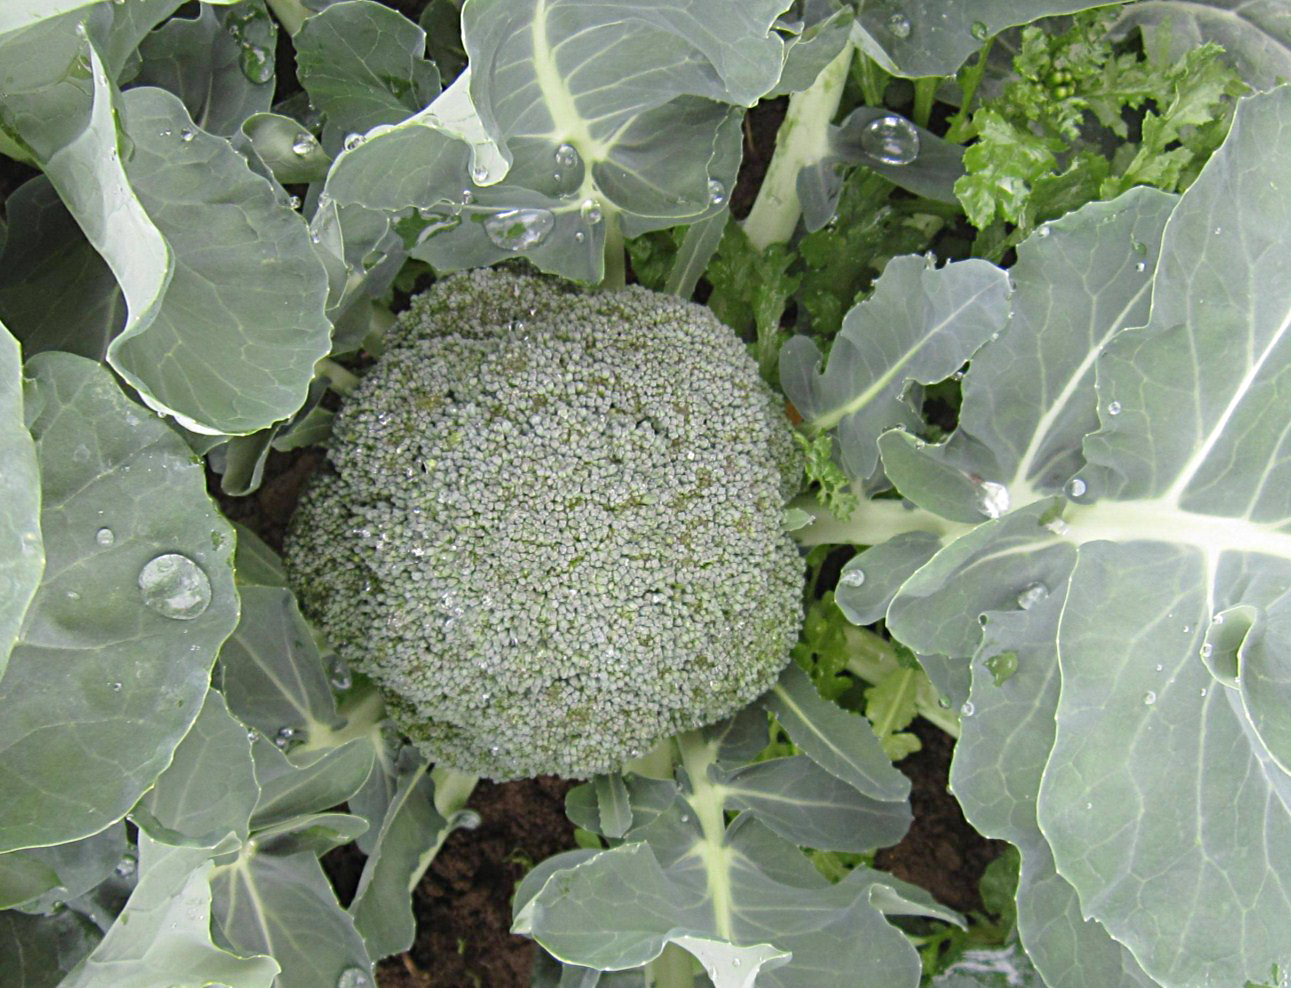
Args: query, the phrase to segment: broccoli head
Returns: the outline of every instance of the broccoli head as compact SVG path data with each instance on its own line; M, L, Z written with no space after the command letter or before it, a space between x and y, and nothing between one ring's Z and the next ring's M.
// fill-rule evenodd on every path
M801 619L802 561L783 525L783 502L797 489L802 467L785 413L735 335L703 307L638 288L591 295L558 281L499 270L481 270L445 278L414 300L391 332L388 347L338 413L328 464L313 478L291 523L285 559L302 604L341 655L380 686L396 724L434 760L496 780L552 773L574 778L612 770L667 736L728 717L770 687L789 657Z

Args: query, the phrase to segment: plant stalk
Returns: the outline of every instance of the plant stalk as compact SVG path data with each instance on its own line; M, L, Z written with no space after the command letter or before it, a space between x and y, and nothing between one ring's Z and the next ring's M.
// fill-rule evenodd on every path
M626 288L626 252L624 238L617 213L606 210L604 218L606 229L604 260L604 275L600 287L604 290L612 291Z
M789 97L788 110L777 134L775 151L750 213L743 223L743 229L755 249L761 251L772 244L789 242L801 215L801 205L797 191L797 178L803 167L820 161L829 154L829 127L840 103L854 49L849 41L843 49L820 73L810 87Z
M330 358L325 357L319 360L316 365L316 374L322 374L329 379L331 389L344 396L351 395L361 382L360 378L347 369Z
M290 36L297 33L305 20L312 14L299 0L266 0L267 5L280 23L287 31Z

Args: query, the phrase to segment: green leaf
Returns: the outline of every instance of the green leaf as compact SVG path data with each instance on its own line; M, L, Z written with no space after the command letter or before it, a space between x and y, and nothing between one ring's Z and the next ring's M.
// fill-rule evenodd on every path
M463 35L472 66L426 110L400 125L370 131L365 142L340 156L327 187L337 201L393 210L415 207L425 214L424 240L412 253L440 270L487 265L521 253L543 269L589 283L602 279L607 231L618 228L625 237L702 219L724 210L739 162L740 107L748 106L778 85L789 46L774 25L788 5L784 0L721 0L698 7L675 0L642 8L619 0L588 7L565 0L483 1L463 8Z
M1016 941L1003 947L974 949L966 951L941 973L931 981L930 988L1046 988L1047 983L1041 979L1020 945Z
M361 788L373 768L374 751L367 739L359 738L319 752L308 752L292 762L273 744L261 738L253 744L256 778L262 792L251 821L253 829L268 827L296 817L309 815L340 805Z
M20 907L26 912L47 913L54 911L58 905L83 895L108 878L122 860L126 849L125 830L121 824L114 824L98 834L70 843L11 852L0 856L0 908ZM20 888L23 884L29 894L23 895Z
M316 988L337 985L346 973L355 985L372 984L371 961L349 915L341 908L315 854L305 852L282 857L244 849L235 862L218 866L211 877L213 919L228 942L240 952L270 955L282 967L274 988ZM368 980L354 980L359 974Z
M429 764L410 750L399 766L398 783L364 867L354 899L349 910L371 956L378 959L407 950L412 944L416 930L411 894L452 828L452 823L437 812L434 803L434 787L428 774Z
M1174 60L1205 43L1218 43L1237 67L1245 80L1258 88L1267 89L1291 78L1291 27L1281 6L1275 2L1250 3L1233 0L1140 0L1124 7L1117 24L1118 34L1129 34L1137 27L1142 29L1146 48L1163 51L1169 59Z
M79 356L53 353L36 355L28 364L36 413L31 426L40 463L46 570L0 688L0 780L7 797L0 806L0 847L8 849L73 840L97 832L124 815L163 770L199 712L216 652L235 624L238 605L231 570L232 532L206 496L204 473L178 435L127 399L107 370Z
M276 113L260 112L245 118L241 126L241 131L251 143L257 157L270 171L276 181L282 184L305 183L325 180L332 160L311 132L293 118Z
M806 674L794 664L789 664L779 682L762 701L777 718L796 746L830 774L848 783L864 795L883 801L905 801L910 791L910 781L892 766L868 722L822 698Z
M922 675L921 670L901 668L884 677L875 685L865 690L866 716L870 720L887 756L895 762L921 749L921 742L915 734L903 731L914 719L918 712L916 703Z
M251 758L251 745L246 729L231 716L220 693L212 689L208 691L204 705L192 729L175 751L174 759L141 803L159 824L192 838L221 837L231 831L244 841L249 834L249 819L260 795Z
M271 956L240 957L216 945L211 937L213 855L228 850L232 840L213 847L165 845L152 837L144 829L139 836L139 881L123 912L91 955L62 983L62 988L111 988L128 983L132 988L172 988L176 985L224 984L232 988L271 988L281 967Z
M242 13L236 10L218 13L209 5L202 4L195 19L172 18L145 36L139 46L142 63L133 84L162 87L179 97L194 123L208 133L230 138L250 115L270 109L274 87L272 79L259 81L250 77L241 64L247 53L229 28L236 25Z
M100 933L90 922L76 912L65 910L50 916L32 916L10 911L0 912L0 963L12 988L57 988L64 978L99 941Z
M16 0L6 5L0 13L0 35L32 26L43 20L57 17L65 13L78 10L96 3L101 0Z
M293 741L324 735L339 723L336 706L319 651L308 624L299 612L294 595L282 586L246 585L241 588L242 611L238 626L220 653L220 684L233 715L272 739L280 736ZM271 572L262 578L275 579Z
M849 311L822 373L820 350L810 338L796 335L780 351L780 381L811 434L837 427L843 464L854 480L865 481L874 475L878 459L875 442L879 433L897 425L916 425L914 409L902 399L911 382L933 383L952 375L982 343L1001 331L1007 318L1007 276L988 263L972 259L933 269L923 258L908 256L891 260L876 284L872 297Z
M46 350L62 350L100 361L106 353L107 345L125 324L126 310L123 295L109 267L89 243L47 179L40 175L16 189L4 203L9 222L9 235L0 254L0 317L22 344L27 357Z
M41 490L36 448L25 423L21 352L17 342L0 324L0 460L4 465L0 478L0 579L0 676L4 675L12 648L19 635L24 617L41 581L45 563L40 524Z
M397 11L370 0L347 0L329 5L312 17L293 36L299 80L315 107L325 115L324 144L331 154L339 151L346 134L363 134L378 125L396 123L426 107L440 91L440 76L435 64L425 59L426 32Z
M889 71L909 78L952 75L968 57L982 46L983 41L1006 28L1028 23L1042 17L1071 13L1105 4L1091 0L977 0L973 3L948 5L938 0L875 0L864 5L858 16L859 23L887 58Z

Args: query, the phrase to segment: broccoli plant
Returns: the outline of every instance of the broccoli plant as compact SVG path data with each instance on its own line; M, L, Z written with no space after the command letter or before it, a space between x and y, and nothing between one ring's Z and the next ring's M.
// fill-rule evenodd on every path
M536 988L1286 987L1291 971L1291 682L1286 454L1291 198L1291 29L1265 9L1217 0L1092 3L1087 0L658 0L63 0L0 5L0 981L18 988L356 988L451 980L418 937L426 869L478 835L480 781L562 775L577 846L525 865L508 913ZM946 783L973 829L1011 845L953 910L882 864ZM949 775L903 759L955 743Z

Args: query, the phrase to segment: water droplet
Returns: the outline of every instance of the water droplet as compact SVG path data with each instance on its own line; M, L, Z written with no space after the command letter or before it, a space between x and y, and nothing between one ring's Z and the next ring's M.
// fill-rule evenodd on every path
M179 553L167 553L155 557L143 566L139 573L138 584L144 604L164 617L179 620L191 620L201 615L211 603L212 593L209 578L194 561Z
M341 691L348 690L352 685L352 675L347 663L342 659L336 656L329 665L329 680L334 689Z
M584 232L580 230L574 232L574 238L575 242L579 243L583 243L587 237Z
M269 82L274 76L274 63L267 50L256 45L244 44L240 56L239 63L244 76L253 83L262 84Z
M1145 261L1140 261L1135 263L1135 270L1141 273L1145 271L1147 266Z
M901 116L889 114L872 120L862 131L860 142L862 151L872 159L885 164L897 166L910 164L917 158L920 148L920 137L913 124Z
M297 195L290 195L287 203L292 210L300 210L302 203L301 197Z
M114 868L114 872L119 878L128 879L136 873L137 869L137 856L133 853L125 853Z
M734 968L739 968L741 965L741 961L738 957L734 957L731 961L731 966Z
M1008 488L999 483L984 481L979 484L978 505L979 510L987 517L992 519L999 518L1009 510L1011 500Z
M111 682L110 685L110 689L114 692L120 692L124 685L120 682Z
M1147 691L1142 698L1142 702L1146 705L1151 705L1155 704L1157 697L1156 693L1153 691Z
M1048 597L1049 591L1045 585L1037 582L1028 585L1020 592L1017 598L1018 607L1023 610L1028 610Z
M193 130L189 128L183 128L179 133L180 140L188 144L194 140L195 134Z
M1212 625L1222 625L1225 619L1223 613L1217 614L1212 618Z
M555 222L554 215L548 210L540 208L523 208L504 211L488 218L484 222L485 231L491 241L499 247L509 251L524 251L541 243L551 231Z
M460 200L463 206L472 204L475 200L475 194L471 189L466 188L462 190Z
M288 726L284 726L277 731L274 738L274 744L281 750L285 750L290 744L295 737L296 733L295 729Z
M582 161L576 148L567 143L562 143L556 148L554 157L557 167L566 169L575 167Z
M110 528L104 527L97 530L95 537L97 544L104 547L111 546L115 541L115 535Z
M588 198L581 203L580 210L580 214L583 220L590 225L595 225L601 222L603 217L600 203L596 199Z
M888 21L888 29L892 35L900 39L905 39L911 34L911 22L907 17L898 13L892 15Z
M966 701L960 708L961 715L965 717L971 717L975 712L975 705L970 701Z
M90 452L89 447L83 444L79 444L74 450L72 454L72 461L79 463L84 463L88 461L90 457Z
M351 151L355 149L364 143L365 138L362 134L354 133L350 133L345 138L343 144L344 150Z
M1217 236L1222 234L1222 227L1217 225L1214 229L1214 234Z
M1155 665L1155 671L1159 672L1163 671L1163 664L1159 663Z
M291 146L292 152L299 157L305 157L312 153L318 146L317 141L311 133L305 132L301 132L295 139Z
M1200 648L1199 653L1202 658L1209 658L1214 652L1214 647L1212 643L1206 642Z
M1084 496L1088 489L1086 482L1082 479L1078 477L1072 479L1068 485L1068 496L1072 498L1078 498Z
M353 967L345 970L340 976L337 982L337 988L370 988L372 983L370 977L362 968Z
M461 222L461 216L454 214L441 214L430 211L418 210L422 218L432 221L417 235L416 243L420 244L440 234L457 228Z
M1066 536L1070 530L1069 524L1061 518L1055 518L1044 524L1045 528L1052 533L1061 537Z
M1145 243L1138 241L1132 241L1132 248L1136 254L1146 254L1147 250L1147 246Z
M1188 634L1192 633L1192 626L1187 624L1183 626L1183 633Z
M981 41L985 41L989 35L989 31L986 24L981 21L975 21L971 23L970 32L974 39Z
M710 179L708 183L708 190L710 203L714 206L720 206L726 201L727 191L726 186L720 181L716 179Z
M1042 224L1037 231L1037 235L1041 237L1048 237L1051 233L1051 227L1047 224Z
M1204 687L1200 689L1200 696L1205 698L1208 694L1208 690Z
M859 569L846 569L839 578L839 584L843 586L854 587L858 587L864 584L866 576L863 570Z

